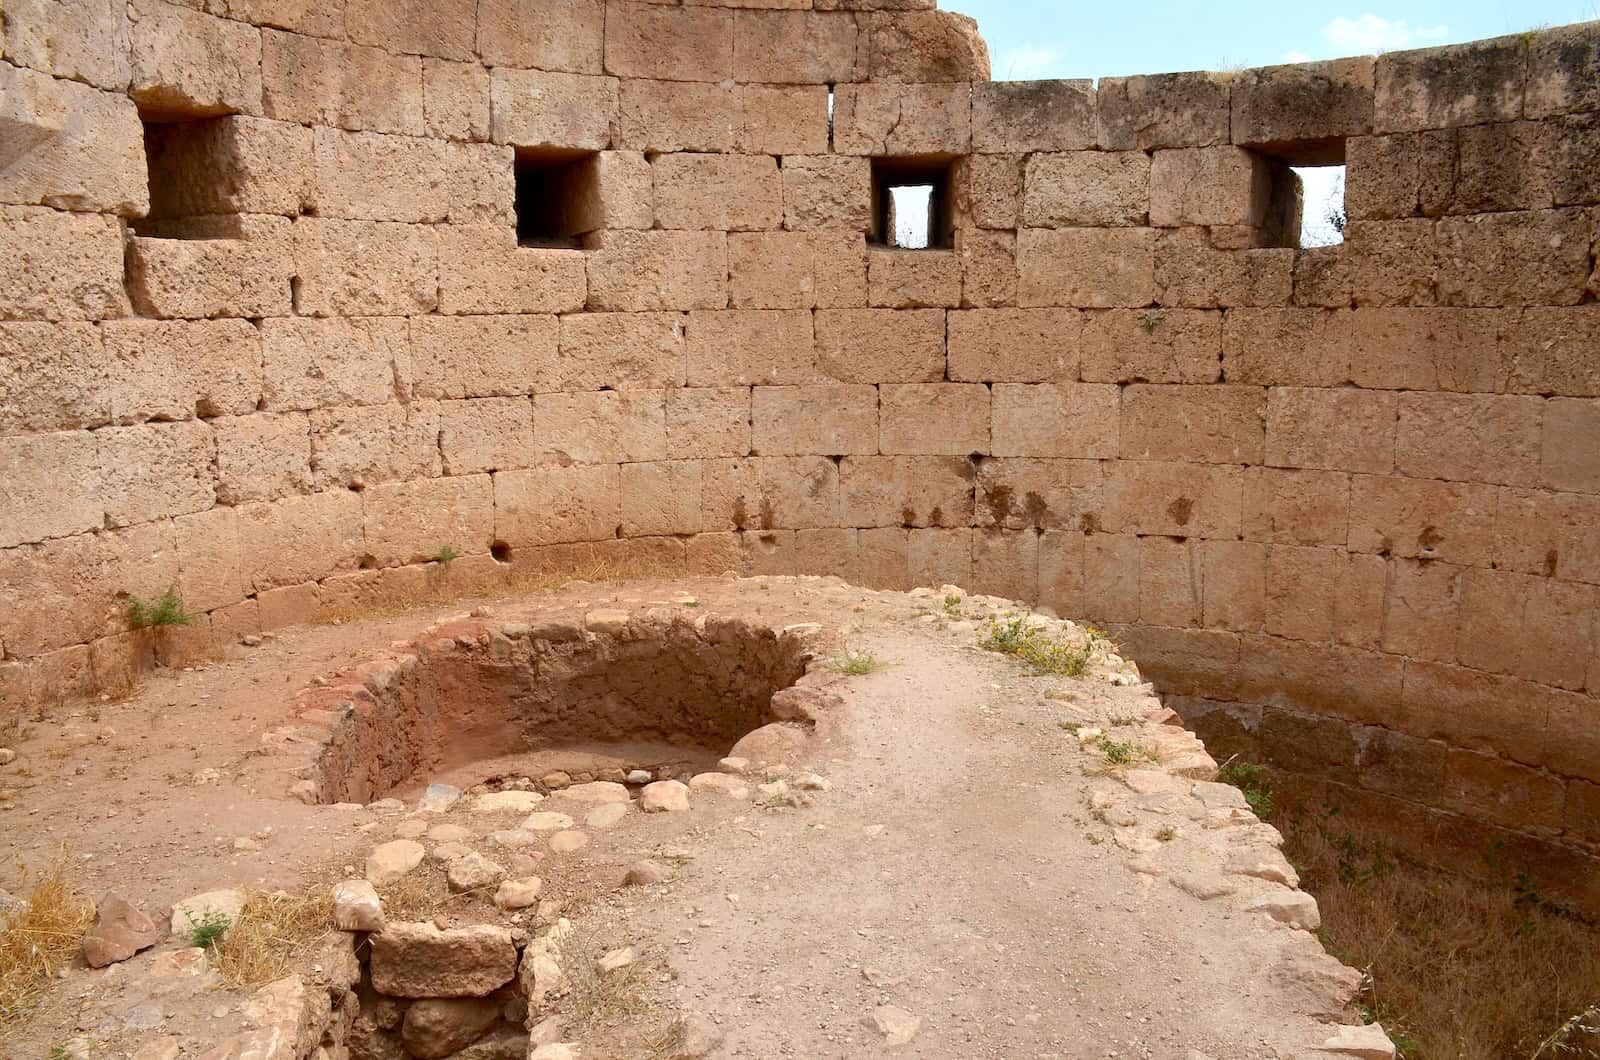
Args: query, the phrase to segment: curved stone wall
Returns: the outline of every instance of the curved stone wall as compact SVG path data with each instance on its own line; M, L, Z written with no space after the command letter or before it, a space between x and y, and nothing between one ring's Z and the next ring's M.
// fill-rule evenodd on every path
M1487 844L1591 880L1600 832L1600 357L1594 256L1600 185L1600 30L1593 24L1427 51L1290 67L1068 82L994 83L971 21L900 0L816 0L778 9L566 0L281 4L239 0L73 0L8 6L0 62L0 698L13 712L125 681L155 654L180 662L247 632L440 589L463 592L593 555L678 569L831 573L881 586L958 582L1108 624L1210 741L1315 777L1474 858ZM869 245L878 182L908 168L945 182L950 248L907 252ZM1346 242L1296 251L1290 162L1347 163ZM174 585L199 622L157 637L127 632L124 601ZM568 247L518 245L517 169L561 209L540 218Z

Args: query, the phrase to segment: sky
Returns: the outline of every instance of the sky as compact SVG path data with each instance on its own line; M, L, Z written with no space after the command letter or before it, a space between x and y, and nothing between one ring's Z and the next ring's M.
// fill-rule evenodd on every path
M1069 0L940 0L939 7L973 16L988 44L994 79L1092 78L1189 70L1221 70L1433 46L1521 32L1531 28L1600 19L1600 0L1357 0L1353 3L1297 3L1292 0L1125 0L1113 3Z

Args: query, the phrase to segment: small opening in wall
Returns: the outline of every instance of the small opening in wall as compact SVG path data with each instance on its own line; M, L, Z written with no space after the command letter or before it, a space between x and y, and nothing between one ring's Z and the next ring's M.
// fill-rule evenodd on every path
M1255 245L1273 247L1315 248L1342 243L1346 215L1344 202L1345 156L1343 140L1326 140L1302 145L1277 145L1257 153L1252 201L1252 224L1257 227Z
M512 548L507 542L496 540L490 545L490 553L495 562L503 564L510 563L512 558Z
M518 148L515 154L515 209L518 244L529 247L579 247L581 236L599 227L601 214L598 184L597 157L595 153L552 148Z
M873 216L870 237L874 244L905 249L936 249L953 247L954 238L950 193L950 163L944 160L874 159L872 163Z
M200 117L140 109L150 203L147 217L133 219L132 226L139 236L181 239L217 239L238 238L234 190L240 181L231 164L234 153L223 148L233 131L229 117Z
M1345 166L1341 164L1316 166L1295 166L1290 169L1300 182L1301 215L1298 244L1302 248L1329 246L1343 242L1346 219L1345 200Z

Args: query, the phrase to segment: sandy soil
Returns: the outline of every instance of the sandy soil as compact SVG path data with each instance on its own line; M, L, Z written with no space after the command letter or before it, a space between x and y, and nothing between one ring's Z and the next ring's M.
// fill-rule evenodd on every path
M867 1020L879 1005L894 1005L922 1020L914 1038L893 1052L914 1057L1314 1057L1342 1015L1349 980L1309 934L1242 907L1251 896L1283 888L1252 876L1222 874L1231 851L1263 848L1275 837L1264 825L1217 826L1184 781L1180 790L1138 793L1069 727L1115 723L1114 733L1139 740L1149 689L1115 687L1103 680L1034 676L1012 660L979 650L971 624L950 621L933 598L870 592L819 579L701 580L571 586L534 602L493 602L494 613L533 606L645 607L693 593L701 613L741 613L773 623L823 621L885 663L877 672L838 681L845 702L806 762L832 784L803 807L772 807L696 793L689 814L631 815L574 854L541 856L539 872L590 939L639 947L652 973L648 994L667 1011L698 1013L722 1032L719 1055L762 1058L880 1056L890 1048ZM281 759L263 750L260 733L286 722L293 692L420 631L447 611L438 609L287 632L196 671L158 674L129 699L30 723L0 781L16 794L0 815L0 887L15 887L20 869L68 856L78 883L92 896L114 888L155 915L181 897L223 885L294 889L339 876L397 828L404 817L290 801ZM150 995L133 988L150 953L108 970L70 969L37 1019L0 1049L3 1057L36 1057L77 1033L96 1043L92 1056L130 1055L140 1037L113 1016ZM201 1017L171 1004L158 1030L183 1039L182 1056L195 1055L210 1032ZM638 857L662 857L674 870L666 884L616 891L624 868ZM628 1034L612 1029L587 1042L586 1057L627 1054ZM220 1028L239 998L216 989L205 1013ZM511 824L461 812L447 815L482 836ZM235 839L265 836L260 852L236 852ZM494 914L457 907L449 919ZM564 810L559 793L540 809Z

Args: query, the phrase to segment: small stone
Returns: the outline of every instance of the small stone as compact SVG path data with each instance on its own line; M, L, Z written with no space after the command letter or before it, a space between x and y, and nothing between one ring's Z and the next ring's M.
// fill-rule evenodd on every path
M367 810L377 813L387 815L402 813L406 810L405 804L397 798L387 798L367 804Z
M633 964L637 959L635 950L631 947L623 947L609 951L595 961L596 968L602 975L610 973Z
M256 852L262 850L262 843L250 837L237 837L232 842L232 849L237 852Z
M598 830L607 830L613 827L623 819L629 812L630 803L605 803L588 812L583 821L587 827Z
M678 1024L677 1047L669 1055L669 1060L700 1060L711 1055L721 1044L724 1036L721 1030L707 1018L696 1013L689 1013L680 1019Z
M476 852L472 852L450 862L446 875L447 883L452 893L459 893L487 888L500 882L506 875L504 868Z
M689 808L688 787L679 781L670 780L651 783L642 789L640 797L640 809L647 813L666 812L686 812Z
M632 864L628 869L623 881L625 886L644 886L657 884L662 882L668 878L669 872L667 868L659 863L648 859L643 859Z
M741 757L726 757L718 761L718 768L723 772L733 774L744 774L749 770L750 764L748 759Z
M440 823L428 828L426 832L427 838L436 842L465 842L471 839L473 833L468 829L459 825L448 823Z
M8 765L16 760L17 754L13 749L5 747L0 747L0 766Z
M1277 891L1259 896L1246 904L1245 910L1264 912L1275 920L1303 930L1314 931L1320 926L1320 914L1315 898L1304 891Z
M1397 1051L1395 1046L1381 1026L1376 1023L1357 1026L1341 1026L1335 1035L1327 1039L1322 1047L1322 1051L1365 1060L1394 1060Z
M534 905L538 902L542 889L542 880L535 875L519 879L505 880L499 886L494 897L495 906L503 911L511 911L523 909Z
M581 831L573 830L564 830L553 834L550 838L549 843L550 850L554 853L561 854L570 853L582 848L590 841L587 834Z
M599 609L586 613L583 626L591 633L610 635L618 635L625 631L631 617L628 611L617 609Z
M529 791L501 791L487 793L475 797L471 805L471 810L478 813L509 812L529 813L546 797L540 793Z
M546 831L556 831L573 828L574 824L573 818L566 814L552 811L544 811L531 814L518 826L524 830L537 832Z
M518 829L497 830L491 833L489 838L499 846L512 850L519 850L536 845L541 841L538 833L518 828Z
M802 790L823 791L831 791L831 782L817 774L808 772L802 772L794 775L792 779L794 786Z
M290 797L306 805L316 805L318 795L316 782L309 780L301 780L290 786L288 793ZM197 784L205 782L197 780Z
M97 907L94 921L82 939L83 954L90 967L99 968L128 959L139 951L155 944L158 934L157 926L149 917L119 894L113 892L105 897Z
M472 848L463 843L453 842L449 842L436 845L429 855L433 861L447 865L455 860L473 853Z
M890 1005L877 1007L864 1022L869 1028L874 1029L883 1037L885 1045L893 1047L907 1044L913 1040L920 1029L922 1019L901 1008Z
M628 802L632 798L627 788L621 784L604 781L593 781L573 785L562 792L562 797L584 802L603 803Z
M634 769L626 774L626 782L630 784L639 785L644 785L654 781L654 776L650 771L642 769Z
M446 784L434 783L428 785L418 803L417 811L428 813L442 813L447 811L462 798L463 793L460 789Z
M381 901L373 884L366 879L349 879L336 884L333 890L333 915L335 926L344 931L383 931L385 921Z
M395 827L395 835L400 838L414 839L424 834L427 829L426 822L419 819L407 819Z
M245 892L241 889L224 889L197 894L184 899L174 905L169 924L172 933L182 938L189 938L196 925L206 921L208 917L213 921L223 917L229 925L237 920L246 902Z
M691 778L688 787L693 792L714 792L738 800L743 800L749 797L750 789L748 784L738 777L727 773L700 773Z
M1262 879L1294 888L1299 886L1298 874L1279 851L1273 848L1240 850L1231 855L1224 867L1224 872L1231 875L1243 875Z
M376 846L366 860L365 877L376 886L381 886L403 877L421 864L425 854L424 847L413 840L399 839Z
M785 803L789 801L790 794L787 782L781 778L758 785L759 796L763 801L771 803Z
M547 788L553 790L564 789L572 784L571 775L564 771L553 771L541 777L541 783Z

